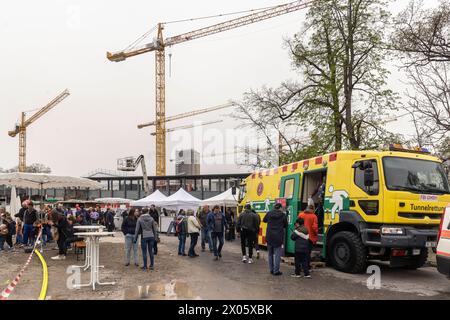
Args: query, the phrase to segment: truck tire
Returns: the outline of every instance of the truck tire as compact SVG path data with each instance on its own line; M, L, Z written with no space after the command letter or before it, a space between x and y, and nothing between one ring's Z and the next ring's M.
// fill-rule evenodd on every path
M355 233L348 231L341 231L334 235L330 241L329 252L330 262L335 269L343 272L355 274L364 272L365 270L367 259L367 251L362 242L361 238Z
M423 248L425 249L421 249L421 253L419 256L415 257L412 259L410 264L406 266L406 269L413 270L418 269L424 266L428 260L428 258L429 252L427 248Z

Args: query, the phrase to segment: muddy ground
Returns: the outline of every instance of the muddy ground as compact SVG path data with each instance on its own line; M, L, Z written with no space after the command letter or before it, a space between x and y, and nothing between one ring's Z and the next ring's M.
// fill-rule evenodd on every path
M155 271L145 272L136 266L125 267L124 260L123 236L119 232L115 237L103 240L100 249L100 263L106 266L100 270L102 281L116 281L117 285L100 287L94 292L91 287L78 290L68 288L66 283L69 276L66 272L71 265L84 263L76 260L75 253L69 253L66 261L56 262L49 259L58 253L54 250L55 244L49 244L43 254L47 262L49 271L49 282L47 300L146 299L197 299L218 300L295 299L302 300L323 299L450 299L450 281L438 273L433 266L414 271L400 270L381 265L382 275L382 288L378 290L371 290L367 288L366 282L369 275L350 275L341 273L329 268L314 269L313 279L294 279L290 277L293 267L288 264L283 264L282 269L284 276L274 277L268 273L266 253L253 265L242 264L239 242L226 243L223 254L224 258L219 262L214 261L210 253L201 253L199 258L194 259L177 256L177 238L162 235ZM38 258L35 256L18 286L11 296L10 300L30 300L39 298L42 280L42 268ZM28 255L19 250L11 253L0 253L0 285L3 289L21 268ZM89 272L83 272L82 283L88 283Z

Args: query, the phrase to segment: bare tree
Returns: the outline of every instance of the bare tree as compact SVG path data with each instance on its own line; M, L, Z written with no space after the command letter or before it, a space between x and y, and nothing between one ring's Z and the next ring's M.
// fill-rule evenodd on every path
M51 173L51 168L43 164L38 163L34 163L29 166L27 166L25 172L30 173ZM18 166L15 167L4 171L4 172L9 173L18 172Z
M304 127L297 117L292 115L286 116L289 108L280 105L280 101L287 101L280 96L284 93L271 89L264 88L258 91L253 91L246 94L243 102L236 102L238 112L233 117L238 120L242 120L245 126L256 130L259 136L263 138L264 142L256 147L248 148L244 151L255 156L257 160L255 163L250 163L250 165L256 167L265 167L285 162L290 159L309 143L309 139L307 134L305 134L306 126ZM277 163L273 163L275 158L278 159ZM286 83L284 88L289 87Z
M425 131L429 137L437 136L439 140L445 137L450 131L450 90L449 73L450 63L440 63L432 62L425 66L411 66L407 71L412 89L408 94L409 99L408 108L416 119L422 126L421 130Z
M450 2L447 0L442 0L437 8L426 10L424 8L422 0L412 0L407 7L397 18L395 22L395 30L392 36L391 46L407 58L406 66L424 66L432 62L441 62L450 61Z
M437 155L443 156L447 151L450 132L450 84L449 80L450 62L450 0L442 0L437 8L425 9L423 1L412 0L404 12L400 13L395 22L395 29L391 37L391 45L398 53L404 63L404 67L409 81L410 88L407 92L408 101L405 108L411 116L411 122L415 128L413 141L420 146L432 148Z

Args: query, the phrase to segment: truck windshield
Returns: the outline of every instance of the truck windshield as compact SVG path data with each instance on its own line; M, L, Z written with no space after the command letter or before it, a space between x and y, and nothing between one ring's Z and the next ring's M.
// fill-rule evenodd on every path
M392 190L409 191L418 193L431 194L449 194L450 192L448 179L442 164L436 162L424 160L395 157L384 157L383 161L384 172L387 189Z

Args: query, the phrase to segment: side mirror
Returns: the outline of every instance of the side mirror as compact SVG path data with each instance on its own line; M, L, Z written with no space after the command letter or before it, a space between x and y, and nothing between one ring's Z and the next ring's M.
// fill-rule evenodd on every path
M358 169L362 170L371 169L373 166L371 161L357 161L359 162L355 162L352 166L353 169Z
M352 165L352 169L356 169L360 168L362 163L360 162L356 162Z
M374 172L372 168L366 168L364 172L364 186L367 187L372 187L374 184Z

